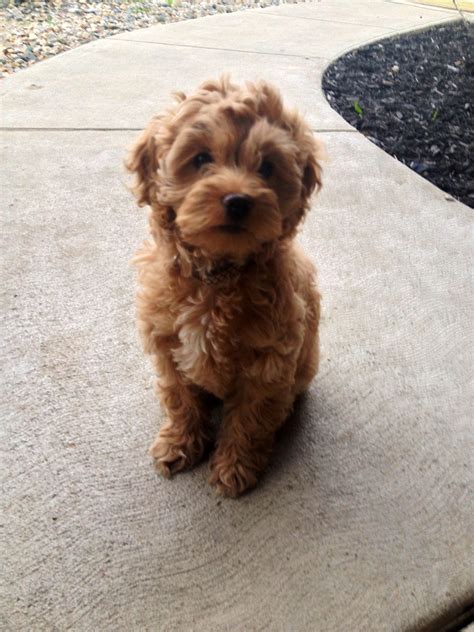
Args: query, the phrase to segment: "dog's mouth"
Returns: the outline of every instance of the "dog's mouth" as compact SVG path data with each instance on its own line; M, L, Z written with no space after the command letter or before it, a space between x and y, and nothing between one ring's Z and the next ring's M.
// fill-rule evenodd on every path
M239 225L233 224L222 224L224 225L219 225L214 228L220 232L221 232L229 234L242 234L246 232L248 232L245 228Z

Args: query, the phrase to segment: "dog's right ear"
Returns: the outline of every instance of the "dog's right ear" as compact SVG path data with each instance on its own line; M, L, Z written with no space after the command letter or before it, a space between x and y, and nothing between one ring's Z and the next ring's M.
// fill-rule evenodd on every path
M135 144L131 149L130 153L125 162L125 166L130 172L135 174L135 180L131 188L136 197L139 206L150 205L156 200L157 177L158 161L158 146L156 138L158 132L159 118L152 119L140 136Z

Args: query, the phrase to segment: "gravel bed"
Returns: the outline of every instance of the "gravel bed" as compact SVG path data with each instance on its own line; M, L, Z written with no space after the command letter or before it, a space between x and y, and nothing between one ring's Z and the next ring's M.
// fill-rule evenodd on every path
M281 0L130 0L126 2L67 0L2 0L0 12L1 50L0 55L0 78L52 56L90 41L124 32L151 26L158 23L168 23L221 13L228 13L249 8L262 8L282 4Z
M420 32L399 37L363 47L340 58L328 68L323 78L323 88L332 107L370 140L446 192L474 208L474 165L472 159L474 136L472 113L474 106L474 58L473 25L463 21L456 21Z

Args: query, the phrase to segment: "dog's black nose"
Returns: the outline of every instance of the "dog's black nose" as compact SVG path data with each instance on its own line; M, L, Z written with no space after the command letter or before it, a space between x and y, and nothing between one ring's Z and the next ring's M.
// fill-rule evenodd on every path
M226 215L228 219L234 222L242 221L247 215L252 205L252 200L250 196L239 194L227 194L222 200L224 206L226 211Z

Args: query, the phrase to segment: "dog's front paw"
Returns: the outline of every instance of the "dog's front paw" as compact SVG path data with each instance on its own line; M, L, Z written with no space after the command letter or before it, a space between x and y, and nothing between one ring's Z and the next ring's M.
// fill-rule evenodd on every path
M245 463L237 456L233 450L227 450L229 451L217 452L213 457L210 464L210 472L209 483L216 487L216 491L220 494L228 497L235 498L256 485L257 481L257 471L252 467Z
M165 424L157 436L149 451L154 460L156 469L162 473L166 478L170 478L172 474L192 467L200 461L203 455L206 442L206 438L204 434L199 432L187 432L179 434L171 425Z

